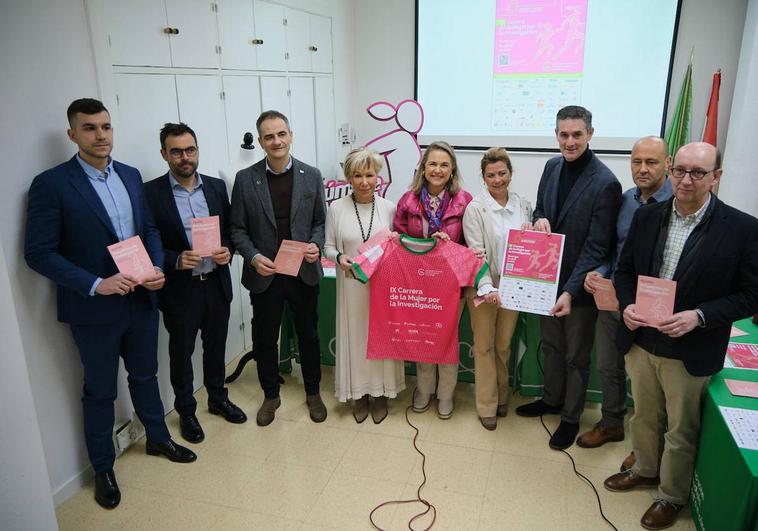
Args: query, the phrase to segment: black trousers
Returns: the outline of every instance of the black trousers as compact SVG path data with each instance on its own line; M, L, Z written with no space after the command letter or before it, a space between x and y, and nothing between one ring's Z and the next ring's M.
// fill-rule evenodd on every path
M230 304L225 297L218 274L212 273L205 281L195 277L187 284L180 299L181 304L177 304L169 310L164 309L164 324L169 334L170 377L175 396L174 405L179 415L195 414L197 405L193 392L194 379L192 361L198 330L200 331L203 351L203 381L208 393L208 402L212 404L221 402L227 399L227 390L224 385L225 369L225 352L230 310Z
M317 327L318 319L317 311L319 286L307 286L300 278L276 274L267 291L257 294L250 294L254 313L252 338L253 342L253 353L257 363L258 376L266 398L275 398L279 396L278 341L284 303L287 302L292 312L299 346L302 372L306 394L310 395L318 393L321 376L320 361L320 346Z

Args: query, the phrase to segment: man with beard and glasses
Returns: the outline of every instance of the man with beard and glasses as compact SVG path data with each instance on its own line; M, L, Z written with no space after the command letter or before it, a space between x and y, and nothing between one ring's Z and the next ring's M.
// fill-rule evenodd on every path
M159 306L163 313L165 326L169 334L170 377L175 394L175 407L179 415L182 438L196 444L204 440L204 433L196 415L197 404L194 397L192 358L198 329L201 333L203 352L203 381L208 393L208 409L210 413L224 417L228 422L239 424L247 420L245 413L228 399L228 392L224 385L225 350L232 292L229 264L233 253L228 230L229 200L224 180L197 173L199 151L195 132L184 123L167 123L160 132L161 154L170 167L167 173L145 185L146 194L163 242L166 283L159 295ZM193 250L192 219L218 215L221 245L207 255Z

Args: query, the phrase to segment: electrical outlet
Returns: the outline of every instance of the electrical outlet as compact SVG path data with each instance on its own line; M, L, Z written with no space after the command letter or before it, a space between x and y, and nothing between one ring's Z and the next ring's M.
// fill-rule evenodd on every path
M143 425L134 412L132 418L133 419L120 422L114 430L114 445L117 455L119 455L138 440L145 435L145 430Z

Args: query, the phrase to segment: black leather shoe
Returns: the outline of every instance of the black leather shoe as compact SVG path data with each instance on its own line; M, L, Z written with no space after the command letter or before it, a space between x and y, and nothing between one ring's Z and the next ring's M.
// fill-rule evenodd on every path
M208 409L211 414L223 416L225 420L231 423L240 424L247 421L247 416L240 408L227 399L222 402L216 403L208 403Z
M561 421L558 427L551 437L549 443L550 448L557 450L561 450L571 447L579 431L579 424Z
M170 439L168 441L160 443L154 443L150 441L147 441L146 446L146 453L149 455L161 455L166 456L171 462L186 463L194 462L197 458L196 454L187 448L175 443Z
M560 414L562 407L562 405L555 406L547 404L541 399L536 401L517 407L515 411L518 416L527 417L536 417L548 414Z
M197 418L194 414L189 415L180 415L180 431L183 438L190 443L201 443L204 439L204 432Z
M121 498L121 494L116 480L114 471L112 469L105 472L96 473L95 478L95 501L101 506L107 509L113 509L119 505Z

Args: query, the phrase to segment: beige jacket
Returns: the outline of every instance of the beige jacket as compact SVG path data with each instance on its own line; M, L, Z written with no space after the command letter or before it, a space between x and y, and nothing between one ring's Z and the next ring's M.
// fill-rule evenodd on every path
M480 280L479 286L490 284L497 289L499 283L500 275L498 270L500 265L496 255L496 234L488 209L487 200L483 194L489 193L484 191L470 202L466 209L463 219L463 230L466 243L469 248L476 249L484 249L489 268ZM531 222L532 214L532 208L530 202L513 192L509 192L509 200L515 199L525 221ZM469 287L466 291L466 298L473 298L476 294L476 290Z

